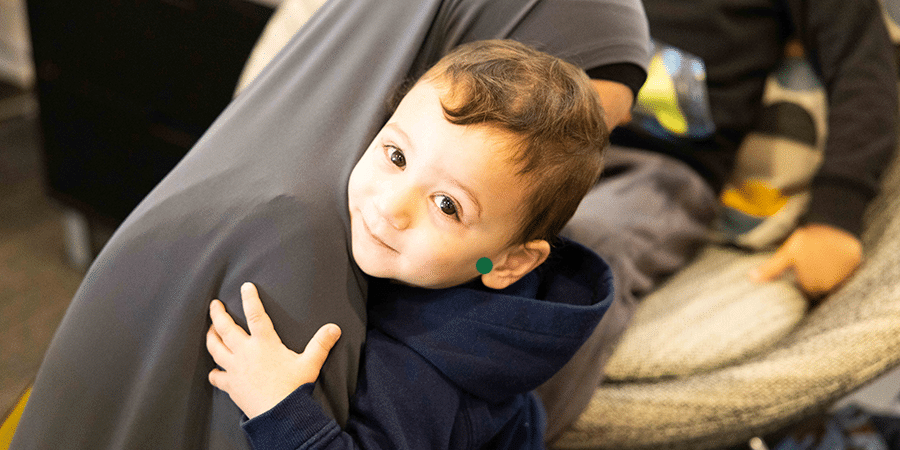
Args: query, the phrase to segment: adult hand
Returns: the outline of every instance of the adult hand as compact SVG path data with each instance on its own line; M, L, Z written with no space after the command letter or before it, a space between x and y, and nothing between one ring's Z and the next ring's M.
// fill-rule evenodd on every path
M320 328L308 344L303 353L297 354L284 345L275 331L274 327L261 302L256 287L251 283L245 283L241 288L242 302L250 333L249 335L235 323L219 300L213 300L210 306L211 326L207 335L207 348L220 369L213 369L208 376L212 385L226 392L248 418L252 418L272 408L303 384L315 382L329 352L341 335L338 325L328 324Z
M789 270L793 270L797 284L810 297L817 298L826 294L846 280L862 262L862 244L856 236L837 228L822 224L809 224L795 230L781 246L774 255L751 273L751 278L758 282L764 282L774 280Z

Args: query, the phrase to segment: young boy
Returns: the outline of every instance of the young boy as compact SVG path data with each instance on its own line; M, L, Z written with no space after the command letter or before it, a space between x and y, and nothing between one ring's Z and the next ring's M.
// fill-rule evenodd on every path
M482 41L461 46L436 64L410 90L352 171L348 185L352 254L362 271L370 276L367 341L350 418L343 430L310 398L318 373L341 331L334 323L322 327L300 355L281 344L252 284L246 283L241 290L250 335L234 323L219 300L212 301L207 347L220 368L211 371L210 383L228 393L249 419L242 424L256 450L275 448L543 448L543 411L531 391L561 368L591 333L611 302L611 275L602 259L578 244L555 238L601 171L601 154L609 139L598 97L583 71L556 58L511 41Z

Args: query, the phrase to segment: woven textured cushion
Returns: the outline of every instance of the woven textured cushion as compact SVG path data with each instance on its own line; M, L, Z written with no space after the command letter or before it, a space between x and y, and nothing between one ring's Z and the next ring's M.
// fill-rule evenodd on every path
M652 379L689 374L716 368L756 353L761 349L767 348L790 332L805 315L808 303L788 279L761 285L749 281L747 273L762 262L765 255L749 256L738 250L712 246L705 249L694 263L679 273L662 288L644 300L607 366L606 375L608 380Z
M587 409L578 420L555 444L554 448L630 449L673 448L696 449L713 448L746 442L750 437L773 431L795 418L832 402L880 374L900 364L900 266L900 163L896 157L884 178L883 190L867 211L864 236L865 263L849 281L809 313L796 327L772 346L733 362L726 367L694 375L641 382L605 383L596 391ZM690 290L692 283L697 293L707 288L710 278L726 281L710 258L742 258L737 253L711 248L688 271L692 275L675 279L655 294L661 298ZM792 302L790 290L771 291L786 303ZM759 288L743 284L747 296ZM754 256L745 256L748 265ZM756 320L749 312L746 320Z

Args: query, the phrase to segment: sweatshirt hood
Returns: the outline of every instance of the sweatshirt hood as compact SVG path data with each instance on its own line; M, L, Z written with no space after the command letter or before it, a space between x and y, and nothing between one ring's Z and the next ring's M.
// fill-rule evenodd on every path
M463 285L444 289L429 289L407 286L375 278L370 288L368 322L370 326L403 343L427 360L454 383L471 394L489 401L498 401L536 388L563 367L591 334L612 302L612 277L609 267L599 256L577 243L562 239L545 263L512 285L502 290L488 289L477 279Z

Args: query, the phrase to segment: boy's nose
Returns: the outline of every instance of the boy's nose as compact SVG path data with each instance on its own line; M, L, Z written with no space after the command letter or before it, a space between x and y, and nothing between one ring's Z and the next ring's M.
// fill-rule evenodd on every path
M413 219L414 207L415 189L407 187L401 188L397 185L392 188L386 190L379 196L379 200L376 204L382 217L394 228L400 230L405 229L409 227Z

